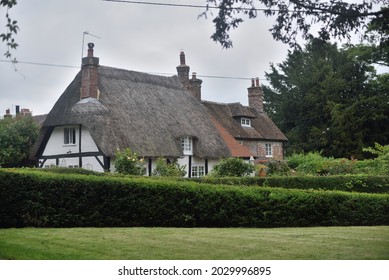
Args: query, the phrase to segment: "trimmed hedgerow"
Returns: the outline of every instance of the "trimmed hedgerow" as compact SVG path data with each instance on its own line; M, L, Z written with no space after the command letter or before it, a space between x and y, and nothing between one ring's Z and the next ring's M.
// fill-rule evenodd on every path
M159 180L144 178L118 178L73 174L57 174L38 172L10 170L0 170L0 227L117 227L140 226L199 227L279 227L324 226L379 225L389 225L389 194L368 194L328 191L296 190L261 187L250 188L231 186L222 186L181 181Z
M271 177L222 177L224 178L208 177L198 178L189 180L202 183L221 184L231 185L254 186L263 186L292 189L303 189L326 190L335 190L353 192L376 193L389 193L389 176L377 176L355 175L348 175L346 176L293 176Z

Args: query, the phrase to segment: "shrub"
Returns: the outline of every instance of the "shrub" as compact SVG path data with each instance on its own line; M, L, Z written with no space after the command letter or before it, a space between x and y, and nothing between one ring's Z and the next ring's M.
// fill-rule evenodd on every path
M126 148L126 149L122 151L118 150L117 151L115 155L115 171L122 174L131 175L143 175L144 173L144 169L143 158L139 159L138 158L137 154L132 152L130 148Z
M325 173L321 175L338 175L351 174L355 173L356 165L357 160L350 160L343 158L339 158L341 159L334 159L326 161L323 166L323 170L325 170Z
M359 172L367 174L385 175L389 175L389 145L383 146L377 143L376 143L373 149L372 147L369 148L365 148L364 151L372 154L376 156L376 158L368 160L361 161L357 163L357 167L359 171Z
M219 164L215 165L212 171L212 175L219 177L240 177L250 175L255 169L254 165L251 164L246 162L241 159L237 158L229 158L221 160Z
M389 175L389 145L383 146L377 143L376 143L374 147L366 148L363 150L377 157L373 159L361 160L350 159L352 160L342 158L338 159L323 157L320 152L310 152L306 154L294 154L286 158L288 166L294 170L298 175L336 175L355 174L378 175Z
M176 177L184 177L186 173L185 168L185 166L179 166L179 164L175 161L171 163L169 163L163 158L158 158L156 161L156 167L152 174L155 176Z
M180 227L273 227L377 225L389 225L389 194L368 194L337 192L331 191L291 190L272 188L254 188L218 186L191 182L158 180L141 177L133 178L114 178L105 176L56 174L37 172L0 169L0 227L89 227L159 226Z
M267 174L270 175L285 176L290 175L291 171L290 167L288 166L287 162L283 161L270 160L267 164Z
M27 170L31 171L46 172L64 174L77 174L92 175L101 176L105 174L106 173L103 173L95 171L82 168L72 168L66 167L52 166L54 167L44 168L32 168Z
M342 176L338 175L336 176L281 176L259 177L210 177L206 176L201 178L192 178L187 180L203 183L231 185L248 186L254 186L269 187L291 189L316 190L334 190L352 192L377 193L389 193L389 176L377 176L355 175Z
M326 167L331 160L334 160L331 158L327 158L322 156L320 152L310 152L306 154L294 154L286 159L289 167L295 170L298 174L313 175L326 175L327 171Z

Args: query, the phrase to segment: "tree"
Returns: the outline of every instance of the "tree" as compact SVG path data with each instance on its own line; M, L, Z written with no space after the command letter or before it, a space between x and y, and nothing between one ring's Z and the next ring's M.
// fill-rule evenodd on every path
M365 61L371 64L377 64L387 66L389 66L389 16L385 17L381 16L376 18L371 21L366 32L364 36L367 40L367 44L360 44L352 47L350 51L355 55L355 57L362 61Z
M310 39L314 37L311 33L312 27L316 24L320 26L318 33L319 37L326 40L332 37L336 38L349 39L352 33L358 33L362 34L367 30L369 23L373 22L377 19L384 19L389 17L389 11L388 7L378 7L378 5L388 5L388 0L364 0L359 3L350 3L342 1L331 0L327 1L313 0L283 0L279 1L271 0L206 0L210 5L214 5L219 8L217 16L213 20L215 27L215 32L211 37L214 41L218 42L225 48L232 47L232 42L229 35L230 30L237 28L246 18L250 19L258 17L258 12L263 12L265 16L276 16L276 20L270 30L274 39L279 40L292 46L296 46L297 42L297 35L301 32L303 39ZM388 26L382 25L383 29L379 29L376 31L380 34L387 32ZM208 6L208 12L212 6Z
M349 49L338 49L337 45L328 43L318 39L312 39L303 50L299 48L289 52L286 60L277 66L271 65L271 71L266 76L272 87L264 87L265 109L289 139L288 153L296 152L323 151L323 156L344 157L363 157L362 147L371 146L376 142L383 145L389 143L389 131L386 126L389 121L389 74L376 75L374 68L367 63L356 59Z
M9 14L9 9L10 9L17 4L17 0L1 0L0 3L0 7L4 7L7 9L6 16L7 23L6 26L6 32L0 34L0 37L3 43L5 42L7 47L7 50L4 56L9 59L12 57L11 50L12 49L16 49L19 45L15 42L14 35L16 35L19 28L16 20L12 20Z
M18 116L15 118L7 118L0 120L0 167L15 167L30 166L33 164L29 159L30 152L37 138L39 131L39 126L31 116Z

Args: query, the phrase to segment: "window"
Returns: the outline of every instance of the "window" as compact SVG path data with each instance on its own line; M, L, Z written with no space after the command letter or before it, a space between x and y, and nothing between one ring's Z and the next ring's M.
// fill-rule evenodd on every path
M266 143L265 146L265 153L266 157L272 157L273 155L272 148L272 144L270 143Z
M205 175L205 167L203 166L192 166L191 175L192 178L199 178Z
M76 137L75 128L64 128L64 144L67 145L71 145L76 143Z
M248 118L241 118L241 125L243 126L250 127L251 125L251 120Z
M185 137L181 138L181 143L183 151L184 154L187 155L191 155L192 153L192 138L190 137Z

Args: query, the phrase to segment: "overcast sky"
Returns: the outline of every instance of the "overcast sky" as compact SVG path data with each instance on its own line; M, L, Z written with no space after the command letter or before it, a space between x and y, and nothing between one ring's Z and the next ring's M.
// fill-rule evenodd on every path
M239 102L247 106L247 89L250 85L250 80L234 79L220 79L200 77L204 75L248 78L257 77L264 78L265 71L269 71L269 63L281 63L286 57L288 46L273 40L269 30L273 20L260 15L258 19L247 21L231 33L234 45L232 49L224 49L210 39L214 29L211 18L197 18L204 10L200 8L193 8L154 6L107 2L99 0L26 0L19 3L9 11L11 18L17 20L20 29L16 37L19 47L12 53L20 63L16 64L17 72L11 63L3 62L4 56L0 57L0 115L8 108L14 113L16 105L32 110L34 115L48 113L56 101L80 70L83 32L87 31L101 38L85 35L84 54L86 56L86 43L91 42L95 43L95 56L99 57L102 65L150 73L164 73L175 76L181 50L185 51L187 64L203 81L202 99L220 102ZM205 5L205 0L154 0L154 2L163 2ZM4 8L0 13L0 33L4 33L5 13ZM58 65L59 66L44 66L22 63L27 62ZM0 44L0 55L6 51L4 44Z

